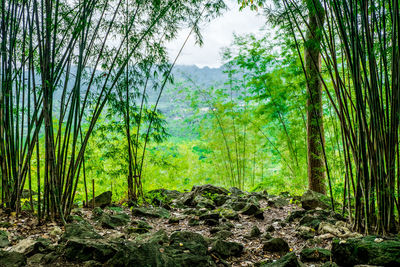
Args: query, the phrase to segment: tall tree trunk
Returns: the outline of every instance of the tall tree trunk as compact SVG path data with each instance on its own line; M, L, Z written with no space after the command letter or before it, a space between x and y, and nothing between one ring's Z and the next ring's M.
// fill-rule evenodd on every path
M325 143L323 123L322 102L322 82L320 77L321 65L321 61L320 46L322 38L322 29L324 21L324 10L319 0L307 0L307 5L309 12L309 25L306 38L305 51L305 66L308 90L307 109L307 139L308 173L309 189L324 194L326 193L325 182L325 168L323 150Z

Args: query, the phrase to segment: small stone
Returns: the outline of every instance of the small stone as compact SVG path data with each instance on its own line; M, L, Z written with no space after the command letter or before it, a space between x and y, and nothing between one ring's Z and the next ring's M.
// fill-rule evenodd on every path
M281 253L285 253L289 251L289 247L287 242L281 238L272 238L264 243L263 248L264 251Z
M261 231L260 230L257 226L253 226L250 232L250 237L255 238L260 236L261 235Z

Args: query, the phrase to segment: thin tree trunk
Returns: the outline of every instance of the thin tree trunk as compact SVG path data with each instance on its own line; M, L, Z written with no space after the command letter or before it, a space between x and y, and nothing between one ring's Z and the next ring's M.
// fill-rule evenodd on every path
M325 176L325 169L323 152L323 148L325 141L323 124L322 101L322 82L320 77L321 67L321 62L320 45L322 38L320 31L323 26L324 16L323 8L319 0L308 0L307 3L309 11L309 27L306 38L305 51L305 65L307 80L308 91L307 108L307 146L308 168L308 173L309 189L326 195Z

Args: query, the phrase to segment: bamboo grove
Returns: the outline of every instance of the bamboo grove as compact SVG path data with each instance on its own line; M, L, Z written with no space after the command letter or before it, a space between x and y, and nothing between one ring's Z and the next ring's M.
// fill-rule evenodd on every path
M124 130L129 141L130 166L128 180L129 199L135 200L141 192L140 176L146 143L157 126L157 104L151 109L146 106L146 90L158 90L159 95L169 78L172 67L168 60L164 44L175 37L179 29L184 27L191 28L201 43L199 24L215 16L225 7L222 1L196 1L90 0L71 1L67 0L2 0L0 9L1 57L0 130L1 199L3 207L18 213L21 207L21 196L27 187L32 210L36 212L39 219L51 218L63 221L72 209L78 184L83 182L87 194L87 183L85 173L85 151L90 137L102 112L120 107L115 114L126 122ZM32 190L37 191L37 201L32 199ZM147 133L141 142L142 130Z
M258 1L240 1L242 8L248 5L253 9L265 6L266 13L272 23L282 28L294 39L307 81L316 77L308 77L306 63L303 57L303 51L311 46L321 52L321 62L312 61L316 69L320 63L322 68L318 75L323 84L325 95L335 110L341 126L342 140L341 144L346 171L344 179L343 212L347 211L356 231L367 233L387 234L395 231L400 222L400 177L399 128L400 85L399 80L400 50L400 13L398 0L380 0L376 1L362 0L318 0L300 1L294 0L274 1L273 7L266 5L264 0ZM316 17L316 25L310 25L309 17L313 14L320 14ZM308 42L311 38L320 42ZM330 168L325 164L326 170Z
M386 234L396 230L395 214L399 214L400 189L399 140L399 88L399 44L400 22L399 1L321 1L313 0L309 1L314 9L323 9L325 25L321 19L319 23L322 30L313 33L322 37L321 49L323 70L320 75L324 85L326 94L335 109L341 125L343 152L345 156L346 171L343 196L343 204L350 214L354 214L354 225L356 230L368 233L377 233ZM288 19L292 27L293 36L297 38L297 44L305 40L301 28L308 28L307 19L299 13L299 3L292 1L285 1Z

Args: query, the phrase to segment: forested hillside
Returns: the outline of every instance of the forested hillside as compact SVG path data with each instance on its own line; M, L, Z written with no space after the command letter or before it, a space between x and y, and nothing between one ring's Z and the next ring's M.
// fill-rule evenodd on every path
M2 0L0 7L0 173L1 180L0 227L0 266L201 266L400 266L400 6L400 0L378 1L340 0L250 0L198 0L186 1L164 0ZM218 47L220 58L214 58L215 53L203 53L201 61L192 46L202 46L207 40ZM264 27L254 32L253 26L238 18L244 14L262 19ZM178 65L182 56L190 57L191 65ZM199 67L199 62L210 62L219 68ZM232 41L226 42L226 32L232 32ZM249 33L236 34L236 29L248 29Z

